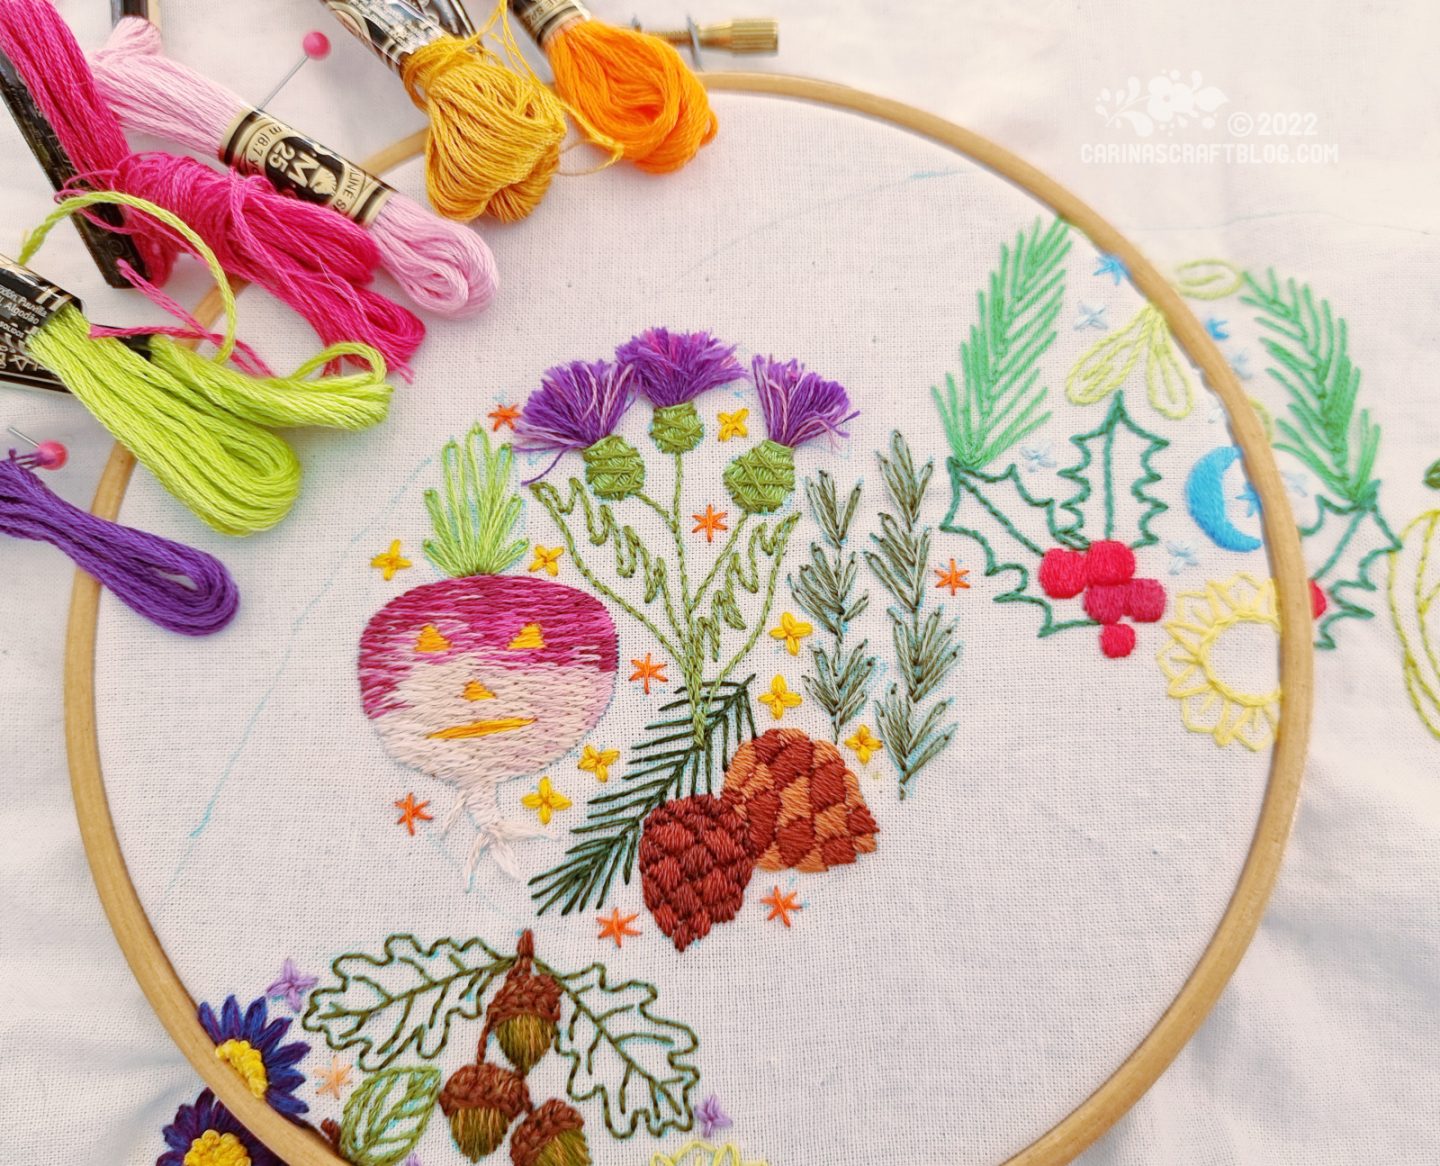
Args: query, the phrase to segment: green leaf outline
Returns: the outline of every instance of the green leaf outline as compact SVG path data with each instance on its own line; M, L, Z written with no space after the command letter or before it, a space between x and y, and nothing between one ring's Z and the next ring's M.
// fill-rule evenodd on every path
M1149 445L1139 458L1143 474L1130 484L1130 494L1145 508L1137 526L1141 536L1129 544L1133 550L1157 544L1160 537L1150 530L1150 524L1169 509L1169 505L1145 490L1163 479L1151 463L1152 458L1170 445L1170 441L1140 427L1125 408L1123 394L1116 394L1104 421L1093 430L1072 436L1069 440L1080 453L1080 460L1073 466L1059 472L1058 477L1076 483L1077 493L1059 505L1059 509L1071 514L1075 520L1056 530L1057 535L1079 534L1088 542L1094 539L1082 534L1086 516L1081 508L1091 495L1093 488L1085 473L1094 460L1088 444L1093 439L1103 437L1105 454L1102 478L1105 494L1105 530L1101 538L1113 538L1116 489L1111 453L1116 430L1122 427Z
M1320 532L1330 516L1344 520L1348 525L1327 560L1312 573L1312 578L1322 586L1366 518L1372 516L1386 542L1362 557L1353 575L1330 585L1325 590L1334 605L1317 621L1315 644L1316 650L1334 650L1337 646L1332 627L1338 621L1349 618L1371 620L1376 612L1352 601L1345 592L1377 592L1380 586L1371 577L1372 566L1377 559L1400 550L1402 545L1379 510L1377 481L1368 496L1357 502L1338 505L1325 494L1317 495L1317 516L1314 522L1298 527L1302 540Z
M417 1144L427 1128L442 1082L441 1071L432 1067L395 1067L370 1075L347 1099L342 1113L340 1151L345 1159L356 1166L392 1166L403 1159ZM402 1081L406 1084L398 1101L390 1102L393 1086ZM398 1138L391 1133L397 1123L409 1123Z

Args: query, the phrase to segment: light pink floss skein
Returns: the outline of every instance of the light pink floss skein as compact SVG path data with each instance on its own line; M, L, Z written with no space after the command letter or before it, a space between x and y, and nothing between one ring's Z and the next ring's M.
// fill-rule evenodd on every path
M165 57L159 29L148 21L132 15L118 22L105 46L90 58L101 93L127 128L177 142L213 157L220 149L232 124L251 107L235 94L184 65ZM387 270L418 305L443 317L460 317L478 312L491 302L499 284L492 252L471 228L441 219L398 191L387 200L369 229Z

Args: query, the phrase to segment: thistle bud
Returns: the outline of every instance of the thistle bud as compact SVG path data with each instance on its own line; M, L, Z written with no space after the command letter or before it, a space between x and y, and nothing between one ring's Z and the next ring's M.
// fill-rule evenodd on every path
M682 403L655 408L649 432L659 449L666 453L674 455L690 452L699 445L704 435L704 428L693 402L687 401Z
M514 1119L530 1107L528 1090L522 1077L502 1067L482 1063L465 1065L452 1076L440 1094L439 1105L449 1121L453 1139L463 1155L473 1163L492 1153L501 1145Z
M645 481L645 466L641 455L629 441L618 435L612 433L584 449L582 456L586 466L586 481L597 496L608 501L618 501L636 494L643 489Z
M723 480L731 498L747 514L760 515L773 513L785 504L795 489L794 453L791 448L768 439L733 459L723 471Z

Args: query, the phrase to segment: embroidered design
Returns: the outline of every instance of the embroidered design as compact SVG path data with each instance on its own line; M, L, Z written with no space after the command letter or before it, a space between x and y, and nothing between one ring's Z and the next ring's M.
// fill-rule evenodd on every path
M506 873L518 874L512 844L539 834L532 822L502 820L496 795L500 783L538 773L576 747L600 719L612 696L619 663L615 627L603 604L583 592L535 575L501 575L523 556L527 542L512 535L522 504L510 489L511 455L508 446L492 447L483 427L475 426L463 443L449 442L443 452L444 491L428 490L425 498L435 535L424 543L427 556L452 578L419 586L394 599L370 620L360 641L359 676L364 710L390 756L456 788L457 798L440 823L445 833L465 814L476 828L464 871L469 879L487 849Z
M434 817L425 810L430 803L426 801L416 802L413 792L406 794L404 799L394 802L394 806L402 811L400 817L396 819L396 823L405 826L409 835L413 837L416 833L415 825L416 821L432 821Z
M1096 307L1082 302L1077 305L1077 317L1073 329L1077 331L1082 331L1088 328L1104 331L1108 330L1109 325L1105 318L1105 314L1108 309L1107 304Z
M754 866L745 823L728 801L714 796L701 794L666 802L647 815L639 848L639 864L644 901L658 925L681 953L694 941L707 935L714 924L726 922L738 915Z
M958 727L958 722L945 723L954 698L943 698L924 706L961 657L957 620L947 620L941 607L926 608L926 579L932 531L920 517L933 472L933 461L917 470L905 439L897 432L892 435L890 458L879 456L885 486L896 514L880 513L880 531L870 536L875 549L864 552L866 561L894 602L889 610L899 678L874 705L881 736L889 747L888 754L899 773L899 796L904 800L916 775L948 745Z
M759 697L760 702L768 706L775 720L783 719L786 710L799 707L804 700L799 693L789 689L785 678L778 673L773 679L768 690Z
M804 908L799 902L797 893L792 891L782 892L777 884L768 896L761 899L762 903L770 908L766 921L779 921L788 929L792 926L791 914Z
M1164 416L1177 420L1187 417L1193 409L1195 389L1190 373L1181 358L1163 316L1155 306L1146 303L1124 329L1102 339L1079 358L1068 374L1066 384L1068 398L1075 404L1088 405L1098 403L1123 386L1137 367L1143 367L1147 393L1152 406Z
M1399 539L1400 547L1389 556L1388 596L1392 620L1401 644L1403 676L1410 701L1431 734L1440 739L1440 625L1432 613L1440 593L1440 509L1421 514L1405 528Z
M801 640L813 634L814 628L810 623L798 620L788 611L782 614L780 624L770 630L770 636L783 643L786 650L792 656L798 656Z
M1217 649L1238 628L1260 627L1272 629L1278 641L1280 626L1273 580L1261 582L1242 572L1224 583L1209 582L1204 592L1182 592L1176 596L1176 617L1163 625L1171 638L1158 655L1159 663L1168 683L1167 694L1181 703L1182 723L1192 732L1211 735L1220 747L1236 742L1255 752L1271 745L1280 717L1281 690L1278 686L1268 691L1255 691L1225 672L1226 653Z
M609 778L609 768L620 758L620 751L615 749L598 749L592 745L586 745L577 764L579 770L592 773L599 783L607 783Z
M507 427L514 431L515 423L522 413L518 406L502 404L498 406L487 415L488 419L492 421L492 432L499 432L502 427Z
M354 1166L393 1166L411 1153L427 1129L441 1086L440 1070L427 1067L395 1067L367 1076L345 1103L337 1148L342 1157Z
M343 1091L351 1086L352 1065L348 1063L341 1063L338 1057L332 1055L329 1067L320 1071L314 1079L318 1082L316 1095L328 1095L339 1101Z
M608 917L597 917L597 921L600 925L598 940L613 939L618 949L623 947L623 938L640 936L640 928L632 926L639 914L622 915L617 907Z
M265 996L272 1000L284 999L292 1011L299 1013L304 1006L304 997L318 982L318 978L303 974L292 959L286 958L276 979L265 990Z
M935 585L936 589L948 589L952 599L959 590L968 590L972 587L968 581L969 569L958 569L955 560L952 556L946 569L935 569L934 573L938 576L938 581Z
M1118 286L1123 282L1129 279L1129 272L1123 261L1117 256L1108 253L1098 256L1097 264L1092 274L1096 277L1112 276L1114 286Z
M1427 470L1424 476L1423 481L1426 486L1432 489L1440 490L1440 460L1436 460Z
M715 534L728 532L729 528L724 521L727 516L727 512L716 512L712 505L707 505L704 512L692 515L696 523L691 533L705 533L707 543L713 543Z
M308 1111L308 1106L294 1094L305 1079L294 1067L310 1052L309 1045L303 1042L281 1044L291 1025L289 1018L269 1020L266 999L262 997L252 1002L243 1013L233 995L226 998L218 1016L208 1003L201 1003L198 1013L199 1021L216 1048L216 1058L231 1066L254 1096L262 1098L277 1112L293 1119Z
M631 663L636 670L630 677L631 681L642 682L645 695L650 695L651 691L650 685L652 680L662 683L670 683L664 673L664 669L669 666L662 662L658 663L652 661L651 654L647 652L643 660L632 659Z
M332 962L334 980L313 992L303 1022L306 1029L322 1034L332 1051L354 1050L361 1069L379 1074L407 1053L429 1062L444 1052L454 1021L485 1019L479 1062L454 1091L461 1069L439 1099L455 1130L455 1111L486 1082L477 1081L491 1035L522 1079L534 1062L552 1050L570 1063L565 1095L578 1106L595 1100L613 1137L624 1139L644 1128L657 1138L669 1130L686 1131L695 1123L691 1096L700 1076L692 1060L699 1044L691 1028L653 1012L658 993L652 985L633 980L612 985L600 963L566 975L534 957L533 935L524 933L513 956L502 955L478 939L459 942L445 938L425 947L412 935L391 935L379 957L349 952Z
M730 413L720 412L718 418L720 429L717 439L721 442L726 442L738 438L748 438L749 434L747 422L749 414L749 408L742 408Z
M249 1133L215 1097L209 1089L204 1089L193 1105L181 1105L170 1123L161 1131L167 1150L156 1160L156 1166L283 1166L279 1159Z
M811 544L809 559L788 582L796 603L832 638L829 644L814 643L809 646L812 669L802 676L802 685L829 717L832 739L838 740L842 729L866 706L870 683L879 661L867 652L868 640L846 646L849 624L869 608L869 593L858 588L859 569L857 553L847 549L850 529L862 497L862 488L857 482L841 507L832 475L823 470L804 484L808 506L822 533L822 542Z
M1239 291L1243 283L1243 276L1236 266L1224 260L1215 258L1203 258L1182 263L1175 270L1175 285L1182 295L1192 299L1210 301L1226 298Z
M1228 330L1228 321L1214 316L1209 316L1204 320L1204 325L1209 336L1217 342L1227 341L1230 337Z
M868 764L872 756L884 748L883 742L874 736L867 725L861 724L850 737L846 739L845 744L856 752L859 762L863 765Z
M707 1140L712 1139L718 1131L731 1128L734 1123L724 1110L717 1096L711 1093L697 1108L695 1116L699 1124L702 1137Z
M1199 459L1187 477L1185 489L1186 503L1192 518L1211 541L1223 549L1242 553L1256 550L1263 546L1262 540L1236 527L1228 516L1225 477L1227 471L1240 460L1241 452L1238 446L1222 446ZM1247 482L1243 498L1253 500L1246 516L1254 516L1258 511L1258 500Z
M535 811L542 825L548 825L554 813L570 808L573 803L553 787L549 777L544 777L540 781L536 791L521 797L521 803L527 808Z
M719 1146L697 1139L685 1143L672 1154L665 1154L657 1151L650 1160L649 1166L767 1166L766 1162L744 1159L739 1148L731 1143Z
M380 570L385 581L392 581L398 572L413 567L412 562L401 554L402 541L397 538L390 543L388 550L377 555L371 560L371 567Z
M528 569L531 574L542 570L552 578L558 576L559 568L559 560L564 551L563 547L548 548L536 543L533 548L533 559Z

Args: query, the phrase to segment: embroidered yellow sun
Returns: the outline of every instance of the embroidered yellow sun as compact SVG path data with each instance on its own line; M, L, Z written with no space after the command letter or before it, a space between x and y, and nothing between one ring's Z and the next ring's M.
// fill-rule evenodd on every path
M1255 752L1272 744L1280 717L1281 688L1267 688L1235 675L1239 645L1258 629L1278 638L1280 627L1273 580L1261 582L1242 572L1225 582L1209 582L1204 592L1185 592L1175 597L1177 617L1164 625L1171 638L1157 657L1168 682L1167 694L1180 701L1182 722L1192 732L1209 734L1222 748L1236 741Z

